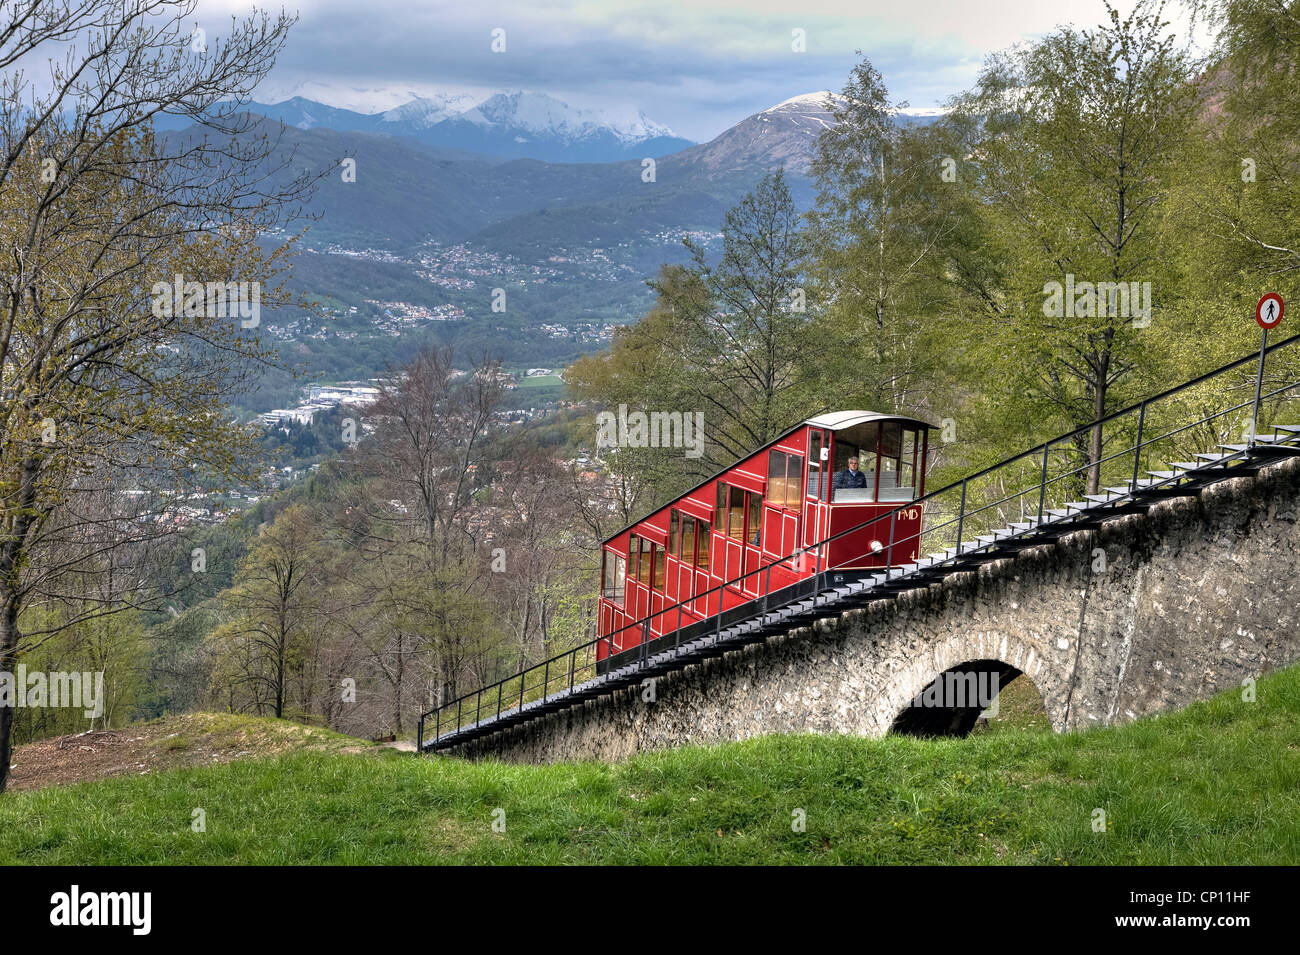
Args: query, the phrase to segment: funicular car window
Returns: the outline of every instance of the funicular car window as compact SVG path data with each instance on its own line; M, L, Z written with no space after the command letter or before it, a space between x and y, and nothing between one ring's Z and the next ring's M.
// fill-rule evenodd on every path
M744 540L745 493L742 489L733 485L729 487L728 510L728 536L733 539Z
M696 521L698 545L696 559L696 567L707 568L709 565L710 543L709 529L707 524L703 520Z
M607 550L603 552L604 564L604 581L603 596L607 599L620 603L624 602L626 562L623 556Z
M768 503L775 506L784 506L786 501L786 483L787 461L788 455L778 450L770 450L769 455L769 462L766 494Z
M769 454L767 501L770 505L798 510L802 491L802 458L796 455L772 449Z
M803 460L799 455L789 454L787 458L787 489L786 506L791 509L796 510L800 509L802 494L803 466Z
M876 481L877 451L879 446L880 422L866 422L835 432L834 471L832 477L833 501L842 501L850 497L853 501L871 500L875 497ZM848 471L848 463L851 458L858 458L858 468L865 480L865 488L847 491L835 486L843 474Z
M696 522L693 517L678 513L681 520L680 547L680 557L683 562L692 565L695 561L695 528Z
M916 433L914 429L905 429L902 422L886 422L882 432L879 501L895 502L912 500L914 494L913 488L915 472L912 463L914 454Z
M879 486L883 492L898 488L898 466L901 447L901 424L897 422L886 422L883 427L881 438Z
M638 581L646 585L650 586L653 555L656 548L653 542L644 538L639 538L640 552L638 563Z
M904 428L902 432L902 445L899 466L899 487L915 488L915 459L918 447L916 428Z
M818 499L824 499L826 478L820 457L822 445L822 435L820 431L813 430L810 437L810 451L807 464L807 486L809 495Z

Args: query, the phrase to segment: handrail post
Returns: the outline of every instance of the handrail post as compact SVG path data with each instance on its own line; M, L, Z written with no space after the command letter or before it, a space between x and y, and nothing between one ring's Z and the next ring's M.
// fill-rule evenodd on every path
M957 532L956 537L957 537L954 557L962 555L962 535L967 494L967 488L968 478L962 480Z
M440 737L440 727L441 705L435 711L435 732L434 741L437 742Z
M545 703L547 696L549 684L549 659L545 661L544 671L543 694L542 702Z
M896 508L892 513L890 520L890 535L888 547L886 554L886 579L890 579L890 570L893 566L892 555L892 549L894 545L895 531L898 513Z
M422 715L419 719L418 723L417 738L417 754L423 754L424 722L426 718Z
M1135 459L1131 494L1135 494L1137 490L1140 471L1145 412L1147 405L1146 401L1143 401L1139 410L1139 417L1137 433L1137 440L1135 446Z
M1044 453L1043 464L1040 483L1040 499L1038 509L1037 524L1041 525L1043 521L1045 512L1045 497L1051 441L1044 444Z
M1253 448L1256 443L1256 436L1258 428L1258 418L1262 387L1262 381L1264 370L1267 347L1268 329L1264 327L1262 334L1251 423L1251 429L1247 447Z
M498 699L497 718L499 719L502 710L503 700L503 696L504 680L498 683Z

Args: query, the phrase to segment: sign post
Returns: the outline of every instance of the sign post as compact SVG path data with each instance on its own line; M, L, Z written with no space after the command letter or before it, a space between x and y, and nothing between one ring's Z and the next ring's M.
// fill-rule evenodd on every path
M1274 292L1270 292L1262 296L1257 305L1255 318L1262 329L1262 336L1252 417L1251 428L1248 445L1253 448L1256 443L1259 408L1262 390L1262 382L1269 330L1280 324L1284 313L1285 305L1280 295Z

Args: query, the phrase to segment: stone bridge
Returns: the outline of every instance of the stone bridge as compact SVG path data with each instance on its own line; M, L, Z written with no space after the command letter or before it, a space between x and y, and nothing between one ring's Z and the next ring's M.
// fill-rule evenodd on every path
M450 752L528 762L622 758L637 752L683 744L732 741L769 733L841 733L877 737L896 731L928 733L963 732L973 725L979 706L934 711L911 705L948 671L1032 680L1056 731L1072 731L1120 723L1199 700L1300 659L1300 525L1300 458L1293 458L1249 476L1223 481L1190 496L1157 503L1145 514L1127 515L942 581L658 677L653 686L625 689L461 745Z

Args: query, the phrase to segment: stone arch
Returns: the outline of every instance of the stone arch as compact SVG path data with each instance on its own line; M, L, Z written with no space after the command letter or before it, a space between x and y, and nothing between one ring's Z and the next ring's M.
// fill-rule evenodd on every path
M974 727L980 714L995 701L1001 689L1022 675L1022 671L1000 660L975 660L953 667L939 674L894 717L889 733L927 737L968 735Z
M999 688L1016 679L1028 679L1041 696L1047 716L1056 732L1065 730L1063 704L1068 696L1069 668L1052 645L1035 636L1022 637L1000 632L979 631L960 634L931 645L928 650L913 657L912 665L898 673L880 699L877 721L881 735L896 733L927 736L964 735L970 731L984 706L975 697L996 678ZM951 696L953 690L966 693L966 700Z

